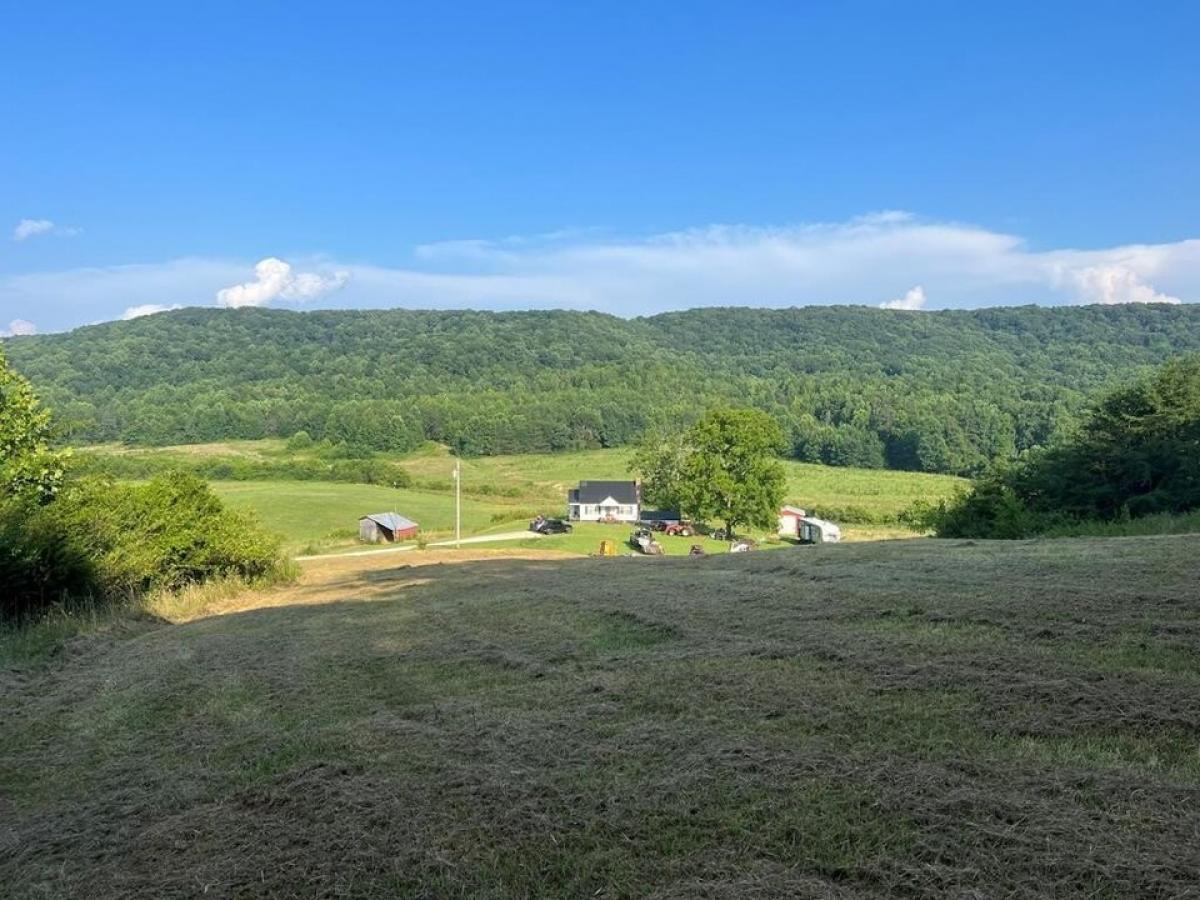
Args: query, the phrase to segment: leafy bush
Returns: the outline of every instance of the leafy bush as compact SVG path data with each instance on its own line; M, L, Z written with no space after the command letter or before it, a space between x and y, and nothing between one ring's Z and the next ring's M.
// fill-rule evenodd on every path
M55 517L57 504L42 506L20 501L11 501L0 506L0 603L0 619L21 619L54 605L92 597L102 592L95 565L76 534L64 533Z
M899 518L894 514L871 511L860 506L852 505L839 506L823 505L809 508L807 511L812 515L835 522L872 525L894 524Z
M6 586L0 597L0 617L19 618L40 612L55 604L68 604L85 598L106 599L174 589L216 578L238 578L251 581L285 574L278 538L267 533L251 516L226 509L203 481L184 472L159 476L144 485L125 485L97 479L84 479L68 485L52 503L40 506L10 503L0 509L0 582Z
M941 537L965 537L989 539L1018 539L1028 537L1038 532L1047 524L1046 518L1028 508L1011 488L997 478L987 478L977 482L971 491L962 494L950 501L942 501L935 506L926 508L924 525Z
M172 471L184 471L208 480L251 481L281 480L330 481L345 483L383 484L399 488L412 484L411 474L401 466L383 459L354 456L343 446L339 446L338 452L327 457L330 461L319 459L258 459L238 457L199 457L165 454L81 454L76 458L75 471L81 474L104 475L112 478L141 480Z
M191 474L176 472L156 477L144 485L127 485L89 479L76 485L47 510L64 534L75 535L94 561L96 579L106 592L139 593L155 589L172 589L214 577L236 576L253 581L279 572L281 564L279 538L267 533L251 515L226 509L204 482Z

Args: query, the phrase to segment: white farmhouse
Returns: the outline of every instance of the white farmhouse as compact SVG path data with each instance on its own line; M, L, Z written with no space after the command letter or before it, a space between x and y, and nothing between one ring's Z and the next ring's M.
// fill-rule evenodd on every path
M637 522L640 515L640 485L635 481L581 481L577 488L568 491L568 517L571 521L612 522Z

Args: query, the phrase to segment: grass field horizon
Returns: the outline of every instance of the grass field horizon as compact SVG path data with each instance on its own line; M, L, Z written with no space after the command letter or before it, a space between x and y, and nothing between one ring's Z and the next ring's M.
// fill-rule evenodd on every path
M214 896L620 897L1187 896L1200 881L1200 752L1200 562L1200 538L1191 536L990 542L918 540L837 545L695 559L584 559L539 550L413 551L400 556L340 557L306 563L298 584L211 598L205 605L112 621L46 656L0 665L5 727L0 728L0 883L12 898Z
M321 552L353 547L358 516L393 510L419 522L431 540L450 537L453 527L452 470L457 459L444 447L430 443L411 453L388 458L412 475L413 484L405 488L305 480L213 481L214 490L233 505L255 511L269 527L282 533L289 552ZM624 479L633 477L629 472L630 447L557 453L462 458L464 537L523 527L534 514L564 515L566 490L582 479ZM786 460L787 484L785 502L863 521L841 521L846 540L861 540L915 536L915 532L894 519L916 501L937 502L968 484L955 476L885 470L834 467ZM276 460L306 457L305 452L288 451L284 441L271 439L151 448L105 445L83 448L86 452L124 456L147 456L185 464L190 458ZM574 547L580 541L567 539L557 542Z

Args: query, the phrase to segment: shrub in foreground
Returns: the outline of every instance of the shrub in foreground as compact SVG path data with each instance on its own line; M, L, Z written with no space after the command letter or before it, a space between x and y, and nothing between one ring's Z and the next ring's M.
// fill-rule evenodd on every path
M53 507L19 501L9 501L0 507L0 618L22 619L58 603L96 596L100 591L95 565L80 542L63 533L53 517Z
M236 576L252 580L273 574L280 566L279 539L267 533L252 515L226 509L205 482L192 475L177 472L161 475L140 486L100 481L82 481L56 506L61 527L72 534L83 535L105 591L136 593L157 589L172 589L214 577Z
M0 519L0 582L7 588L0 597L0 616L18 618L41 612L53 604L80 600L138 596L152 591L171 590L217 578L238 578L251 581L280 576L285 571L278 538L266 532L253 516L226 509L203 481L186 473L170 473L136 486L97 479L83 479L69 485L52 503L37 507L9 505Z

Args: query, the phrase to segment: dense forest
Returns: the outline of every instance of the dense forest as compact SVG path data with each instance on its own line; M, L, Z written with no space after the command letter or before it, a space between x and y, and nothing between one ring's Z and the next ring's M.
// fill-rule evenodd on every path
M447 443L463 454L530 452L624 445L645 434L689 426L706 408L727 403L761 408L779 419L795 458L837 464L971 474L1030 448L1046 445L1076 422L1089 395L1133 380L1176 354L1200 350L1200 306L1128 306L1070 308L1027 307L916 313L847 306L788 309L709 308L629 320L594 312L314 311L190 309L4 342L12 363L56 410L70 440L161 444L295 435L371 449L402 451L426 439Z
M1071 437L1050 447L1033 451L1014 464L1000 466L977 481L971 492L931 509L927 522L943 537L1019 538L1054 532L1080 522L1108 522L1156 517L1174 517L1200 510L1200 354L1171 360L1151 376L1110 392L1093 404Z

